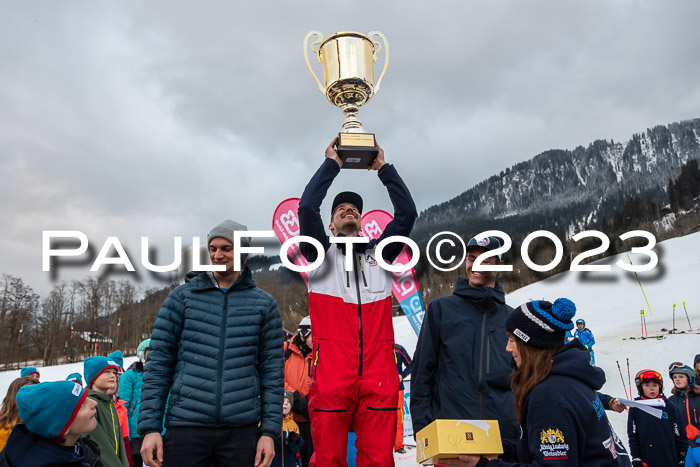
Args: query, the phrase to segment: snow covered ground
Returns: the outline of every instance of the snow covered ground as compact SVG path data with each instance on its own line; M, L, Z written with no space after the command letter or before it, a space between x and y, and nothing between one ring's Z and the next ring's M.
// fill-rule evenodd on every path
M617 397L624 397L622 382L618 373L616 361L620 361L625 383L628 385L626 359L630 359L630 371L632 378L639 369L648 368L658 370L665 378L665 395L670 395L671 384L666 377L669 362L682 361L692 365L694 355L700 353L700 334L665 334L665 339L631 340L619 340L631 336L640 336L640 309L649 309L635 276L614 265L619 259L626 261L628 257L624 254L594 264L612 264L612 271L608 273L591 273L567 272L513 292L507 296L507 303L515 307L531 299L546 299L552 301L560 297L570 298L577 306L577 318L583 318L596 337L596 363L606 372L607 382L602 391ZM675 315L676 329L686 332L689 328L682 302L685 301L689 319L694 329L700 329L700 233L661 242L655 249L659 256L659 264L652 272L638 274L654 315L646 315L648 335L660 335L662 328L671 329L673 320L673 304L677 304ZM406 318L394 318L396 340L412 354L415 349L417 338ZM59 380L74 372L82 372L82 363L40 368L42 381ZM617 433L626 442L626 413L620 414L608 411L608 415ZM19 375L19 370L0 372L0 394L4 396L11 381ZM395 455L397 467L415 466L415 450L411 449L404 455ZM647 260L641 255L631 255L634 264L642 264ZM136 357L127 357L124 363L128 367Z
M670 397L672 385L667 377L669 364L677 360L692 365L694 356L700 353L700 334L665 334L665 339L631 340L619 340L631 336L640 336L640 309L648 309L644 296L634 275L614 265L619 260L628 261L625 253L593 264L612 264L611 273L567 272L515 291L506 297L507 303L514 307L533 299L545 299L551 301L561 297L570 298L577 306L576 318L583 318L596 337L595 353L597 365L605 371L607 380L602 392L618 397L625 397L616 362L620 361L626 386L628 384L626 360L629 357L632 382L637 371L646 368L658 370L664 378L664 394ZM690 328L681 302L685 301L689 319L694 329L700 328L700 232L683 237L668 240L658 244L655 249L659 256L659 265L649 273L638 273L653 315L645 314L648 336L659 335L662 328L672 329L674 302L676 330L686 331ZM404 317L395 319L396 340L412 353L418 339L407 321ZM608 416L617 434L627 443L627 413L618 414L607 410ZM641 255L629 255L635 265L643 264L648 260ZM414 462L402 459L397 461L397 465L403 467L419 465ZM636 388L632 394L636 398Z

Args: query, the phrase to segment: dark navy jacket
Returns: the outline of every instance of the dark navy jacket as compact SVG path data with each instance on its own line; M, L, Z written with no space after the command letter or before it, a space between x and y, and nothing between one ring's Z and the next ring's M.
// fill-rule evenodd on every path
M680 460L685 460L687 448L687 440L681 415L677 407L662 396L667 405L663 410L661 419L636 408L630 408L628 419L628 436L630 448L630 453L633 459L640 459L650 467L677 466ZM641 396L634 400L642 400Z
M246 266L236 282L225 292L217 287L206 272L188 273L185 284L170 292L156 318L143 379L142 399L137 430L142 437L151 432L161 432L166 399L171 391L165 426L214 427L237 427L260 422L259 433L276 439L281 431L284 383L283 370L283 337L280 314L275 300L268 294L255 286L250 270Z
M24 424L18 424L13 429L3 450L0 454L0 467L102 467L100 460L100 449L94 441L80 437L76 445L70 447L48 442L44 439L28 431Z
M430 304L424 318L413 360L411 376L411 390L410 409L415 434L436 419L498 419L503 439L517 439L517 427L514 421L513 397L510 384L511 363L512 357L506 350L505 320L512 309L505 304L504 291L498 283L495 287L471 287L466 279L459 277L452 295L435 299Z
M668 402L676 406L680 412L683 428L688 439L694 441L700 432L700 395L693 390L695 386L691 386L691 388L673 395L668 398Z
M412 362L411 358L405 348L399 344L394 343L394 351L396 362L397 372L402 378L399 389L402 391L405 389L403 381L411 372L411 368Z
M521 436L518 446L518 465L597 466L630 466L631 462L622 442L612 428L596 391L605 383L605 375L602 369L590 365L590 353L575 339L554 355L552 372L546 379L533 388L524 403L521 415ZM478 465L498 466L513 465L499 461L486 462L482 460Z

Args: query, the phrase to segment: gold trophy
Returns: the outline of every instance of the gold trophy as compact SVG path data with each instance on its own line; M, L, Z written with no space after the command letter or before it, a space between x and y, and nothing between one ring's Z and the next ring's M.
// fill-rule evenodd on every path
M339 156L343 162L342 168L367 169L373 162L378 152L374 134L366 132L357 116L360 106L364 105L378 91L388 65L389 55L389 45L384 35L378 31L372 31L366 35L356 32L338 32L325 39L320 31L310 31L304 39L303 50L307 66L319 89L332 104L342 109L346 117L342 125L337 150ZM317 59L323 66L325 86L321 84L313 70L308 57L308 42L313 35L319 38L310 44L310 49L317 55ZM373 65L377 60L377 55L382 49L382 44L372 39L373 35L380 37L384 45L384 66L376 85L374 84ZM314 49L314 45L319 45L318 50Z

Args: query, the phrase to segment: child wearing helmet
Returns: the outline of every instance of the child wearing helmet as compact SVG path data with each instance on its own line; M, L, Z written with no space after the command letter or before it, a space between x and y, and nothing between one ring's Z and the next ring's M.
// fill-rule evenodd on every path
M591 364L595 366L595 356L594 351L592 348L595 343L594 337L591 331L586 326L585 320L581 319L576 319L576 329L574 333L574 338L578 338L581 343L589 350L591 357Z
M674 384L672 391L673 395L667 400L676 406L681 414L689 444L691 448L696 448L698 445L695 440L700 434L700 399L700 386L696 384L694 370L689 366L679 362L674 362L669 367L669 375L672 379Z
M648 369L638 371L635 377L635 384L640 396L634 400L662 399L666 406L659 407L662 412L660 418L636 408L630 408L628 422L628 433L630 452L633 461L632 466L639 467L645 465L650 467L659 466L674 466L683 465L688 445L683 428L683 421L680 413L674 404L669 404L663 393L663 380L660 372Z

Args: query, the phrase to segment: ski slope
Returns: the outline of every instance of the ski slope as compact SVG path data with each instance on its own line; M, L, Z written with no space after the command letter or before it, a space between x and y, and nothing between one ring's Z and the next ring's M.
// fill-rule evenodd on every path
M648 309L643 293L633 273L626 272L614 265L619 259L628 262L626 253L593 263L613 265L609 273L566 272L515 291L506 296L507 303L514 308L530 300L545 299L551 301L561 297L570 298L577 306L576 318L583 318L596 339L595 352L597 365L605 371L607 380L601 391L616 397L625 397L616 361L621 361L625 385L629 385L625 359L629 358L632 383L636 372L645 368L656 369L664 378L664 394L670 397L672 384L668 379L668 365L677 360L692 366L694 356L700 353L700 334L667 334L663 340L619 340L626 337L640 336L640 309ZM675 320L676 330L686 331L690 328L681 302L685 301L689 319L694 329L700 328L700 232L687 236L668 240L658 244L654 249L659 257L659 265L649 273L639 273L639 278L654 315L645 314L648 336L661 334L661 328L672 329L673 317L673 303L677 304ZM396 340L410 352L414 352L417 339L407 320L402 317L394 320ZM627 413L618 414L611 411L606 412L617 434L627 443ZM648 261L644 256L630 254L633 263L638 266ZM419 464L402 459L396 462L398 466L414 466ZM635 389L632 397L638 396Z
M623 254L594 263L613 265L610 273L595 272L591 273L567 272L528 286L507 295L507 303L514 307L532 299L546 299L552 301L560 297L570 298L577 306L576 318L583 318L595 336L596 363L606 372L607 382L601 391L617 397L625 397L616 362L620 361L626 386L628 384L626 360L629 357L631 378L639 369L648 368L658 370L664 377L664 393L669 396L672 385L666 376L669 362L682 361L692 365L694 355L700 353L700 334L665 334L665 339L631 340L619 340L631 336L640 336L640 309L648 309L645 298L633 273L626 272L614 265L619 260L627 261L627 255ZM649 273L640 273L639 277L653 314L645 314L648 336L661 334L661 328L672 329L674 302L676 306L675 326L680 331L688 331L688 318L694 329L700 328L700 232L684 237L668 240L657 245L655 249L659 256L659 265ZM395 340L413 354L418 339L406 318L394 318ZM39 368L42 382L64 379L72 372L82 372L82 363ZM607 411L608 417L619 436L626 442L627 414ZM0 393L3 398L11 381L19 375L19 370L0 372ZM411 449L404 455L395 454L396 465L400 467L416 466L415 450ZM643 264L647 259L640 255L630 255L634 264ZM135 361L135 357L126 357L125 367ZM687 320L682 304L685 300L688 314Z

